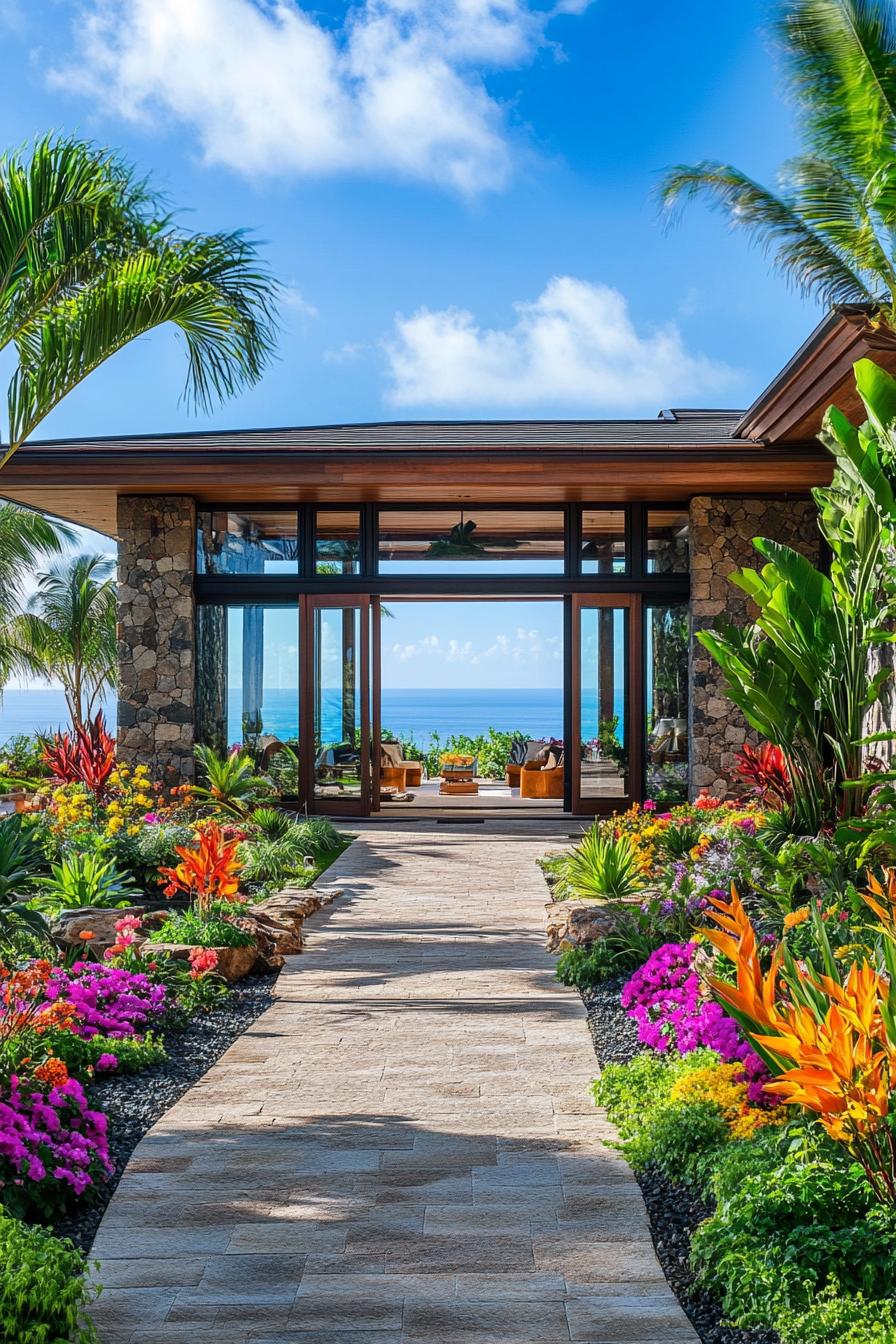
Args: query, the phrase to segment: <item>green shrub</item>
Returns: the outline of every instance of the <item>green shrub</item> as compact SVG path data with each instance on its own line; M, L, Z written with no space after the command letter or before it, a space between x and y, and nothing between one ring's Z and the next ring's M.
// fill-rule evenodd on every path
M781 1337L782 1344L896 1344L896 1303L892 1298L868 1300L862 1295L843 1297L832 1294L826 1294L803 1311L784 1311L776 1318L776 1327Z
M52 912L66 909L85 908L104 908L126 905L138 894L132 880L118 870L113 860L96 851L77 851L65 855L60 863L51 865L52 876L39 881L41 893L35 902L42 908Z
M891 1291L896 1265L896 1212L874 1203L862 1172L843 1150L813 1125L801 1143L766 1132L748 1143L731 1145L718 1161L712 1185L718 1201L714 1214L694 1232L690 1257L701 1284L719 1300L726 1316L740 1327L776 1325L777 1317L803 1313L827 1290L883 1298Z
M558 957L555 972L557 980L563 984L584 991L594 987L615 974L622 968L614 963L613 954L605 939L601 939L588 946L574 946L562 952Z
M582 899L621 900L637 894L644 887L644 880L631 838L625 833L616 836L596 822L583 836L580 842L553 865L556 882L554 893L555 899L578 898Z
M56 1238L43 1229L0 1215L0 1341L4 1344L91 1344L98 1336L83 1314L94 1294L84 1278L86 1263L84 1256L69 1241Z
M657 836L660 848L667 859L673 861L687 858L691 850L697 845L704 830L704 826L700 819L675 821Z
M173 867L180 861L175 849L179 846L192 846L195 842L195 826L166 822L141 825L137 834L132 836L127 834L127 828L123 828L113 840L111 850L119 867L132 876L138 886L145 891L156 894L166 880L160 877L158 869L162 866Z
M44 1035L44 1043L49 1045L55 1055L65 1063L72 1074L83 1078L87 1076L103 1055L114 1055L118 1062L117 1073L132 1074L167 1060L168 1056L162 1039L149 1032L142 1039L135 1037L114 1038L98 1035L91 1038L78 1037L69 1031L55 1030Z
M297 827L304 850L318 858L343 849L346 843L345 837L328 818L321 816L305 818Z
M623 1151L635 1171L654 1164L671 1179L689 1181L704 1188L707 1184L723 1151L732 1146L726 1124L716 1107L706 1103L694 1104L669 1101L673 1085L686 1074L719 1062L715 1052L700 1049L683 1056L643 1052L626 1064L608 1064L593 1087L595 1101L606 1109L619 1130Z
M300 827L290 823L289 829L279 837L263 837L243 843L240 848L240 857L243 863L241 879L248 887L270 884L276 886L284 885L290 877L303 868L303 861L306 850L299 833Z
M247 947L253 942L252 935L215 913L204 919L193 909L168 916L162 925L151 933L149 939L150 943L176 943L202 947Z
M274 806L255 807L248 819L253 828L268 839L280 839L295 825L293 819L289 814Z

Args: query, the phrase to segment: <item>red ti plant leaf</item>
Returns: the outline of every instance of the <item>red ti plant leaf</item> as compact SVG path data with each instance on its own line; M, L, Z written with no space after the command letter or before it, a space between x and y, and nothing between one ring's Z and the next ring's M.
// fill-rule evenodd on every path
M781 748L769 742L764 742L756 749L747 742L738 754L736 768L740 778L752 784L755 792L761 798L775 797L782 806L788 806L794 798L786 756Z
M79 782L85 784L98 799L106 793L110 776L116 765L116 743L106 729L103 712L99 711L94 720L85 725L79 725L73 733L63 732L55 734L53 740L44 744L43 759L50 768L55 779L62 783Z

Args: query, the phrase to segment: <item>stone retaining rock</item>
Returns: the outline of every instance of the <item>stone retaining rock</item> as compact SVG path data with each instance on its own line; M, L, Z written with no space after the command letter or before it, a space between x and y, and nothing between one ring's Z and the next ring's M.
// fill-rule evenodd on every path
M607 935L614 925L618 907L608 903L598 904L577 900L560 901L546 904L546 950L550 953L562 951L574 946L589 944Z

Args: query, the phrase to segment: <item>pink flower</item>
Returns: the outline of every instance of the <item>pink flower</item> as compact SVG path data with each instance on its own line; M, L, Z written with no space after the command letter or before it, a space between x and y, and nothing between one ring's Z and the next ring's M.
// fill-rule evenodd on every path
M116 932L120 933L129 932L133 933L141 928L141 921L138 917L131 915L126 915L116 921L115 928Z
M218 964L218 954L214 949L195 947L190 950L189 958L191 969L191 977L198 978L204 974L215 970Z
M657 805L655 801L651 799L647 799L642 805L642 810L645 812L655 812Z
M160 817L155 812L149 812L143 815L143 821L147 824L152 825L160 823Z
M100 1055L96 1063L96 1069L99 1071L111 1071L118 1068L118 1059L116 1055L107 1052Z

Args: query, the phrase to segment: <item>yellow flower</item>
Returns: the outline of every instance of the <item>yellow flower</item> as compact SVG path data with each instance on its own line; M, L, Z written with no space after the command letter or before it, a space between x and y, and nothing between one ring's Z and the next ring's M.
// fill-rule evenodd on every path
M804 906L785 915L783 922L785 929L790 929L798 926L807 921L810 915L810 911L808 906Z

